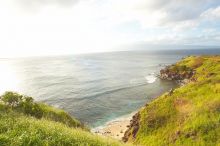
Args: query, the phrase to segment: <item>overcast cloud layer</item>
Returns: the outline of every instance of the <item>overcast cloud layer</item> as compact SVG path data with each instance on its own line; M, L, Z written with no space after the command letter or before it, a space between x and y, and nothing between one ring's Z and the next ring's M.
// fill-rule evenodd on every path
M220 45L220 0L8 0L6 1L0 1L0 16L1 20L0 27L0 44L1 56L19 56L42 55L70 54L79 53L98 52L120 50L120 46L141 42L152 45L153 44L165 45L169 44L182 45L203 45L216 46Z

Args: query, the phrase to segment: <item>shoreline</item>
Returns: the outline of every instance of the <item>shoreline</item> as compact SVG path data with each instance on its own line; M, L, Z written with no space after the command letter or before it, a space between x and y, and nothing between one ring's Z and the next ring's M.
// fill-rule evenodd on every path
M123 139L125 133L128 129L130 125L134 115L136 115L138 112L142 107L138 109L137 110L132 112L132 113L121 116L117 118L111 120L102 125L91 129L91 132L98 135L109 137L114 139L121 140L122 142L122 137ZM156 73L147 74L149 75L145 77L145 78L149 84L153 83L159 78L154 74Z
M132 123L134 116L145 106L143 106L129 114L124 115L117 118L111 120L102 125L91 129L91 132L98 135L108 137L119 140L123 141L123 137L125 136L126 132L129 128ZM145 76L146 80L147 80L151 83L155 82L155 80L159 79L157 78L162 79L157 76L154 75L155 79L149 78L148 80ZM153 98L156 98L160 96L161 95L158 95ZM169 89L169 91L165 91L164 93L169 92L171 91ZM152 77L152 75L150 75L148 76ZM176 88L175 86L174 90ZM170 89L173 90L173 88Z
M91 131L93 133L99 135L110 137L115 139L122 140L122 137L123 139L125 133L128 128L129 124L130 126L130 120L131 122L132 118L138 111L137 111L130 113L130 114L119 117L110 121L109 121L103 125L98 127L93 128Z

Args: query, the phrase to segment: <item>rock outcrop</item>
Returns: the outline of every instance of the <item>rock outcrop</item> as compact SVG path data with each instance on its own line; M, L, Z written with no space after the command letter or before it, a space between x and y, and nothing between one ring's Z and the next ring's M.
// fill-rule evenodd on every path
M130 137L135 138L136 138L136 135L139 129L139 122L140 118L140 114L139 112L137 113L133 116L131 121L130 122L130 126L129 124L128 128L125 133L123 138L122 139L123 142L127 142L128 141Z
M178 66L173 65L169 66L166 66L165 69L160 70L160 76L158 76L162 79L169 80L173 80L181 84L185 84L189 82L195 80L191 77L195 74L195 71L192 69L188 67L184 66Z

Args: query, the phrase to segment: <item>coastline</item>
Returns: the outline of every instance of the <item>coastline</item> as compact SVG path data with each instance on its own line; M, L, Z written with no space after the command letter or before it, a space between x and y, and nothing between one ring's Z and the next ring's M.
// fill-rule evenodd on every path
M134 121L137 121L134 119L137 114L144 106L129 114L125 115L119 117L114 119L107 122L101 126L96 127L91 129L91 132L95 134L108 137L119 140L124 141L123 139L125 135L127 130L129 130L129 128ZM159 77L158 77L153 74L148 74L150 75L145 77L145 79L149 82L147 83L152 83L156 81ZM155 96L158 97L159 95ZM172 88L171 89L172 91Z
M179 87L171 90L158 97L156 101L152 102L137 114L131 122L131 123L123 138L123 142L129 142L142 145L207 145L211 143L213 145L218 144L219 135L214 134L219 132L218 122L217 120L218 112L218 106L215 104L220 102L218 94L220 88L216 85L219 83L218 72L220 68L219 64L220 60L218 55L214 56L190 56L181 60L175 64L166 67L160 70L160 79L175 81L181 85ZM204 131L201 131L201 127L206 127ZM217 125L214 128L213 125ZM214 133L211 135L208 133Z
M138 109L137 110L132 112L132 113L124 115L114 119L107 122L101 126L96 127L91 129L91 132L98 135L104 136L123 141L123 138L127 130L128 130L131 123L133 119L133 118L138 112L142 107ZM159 78L153 73L152 73L145 77L145 78L149 84L153 83Z
M110 137L115 139L122 140L122 137L123 139L125 133L128 128L129 124L130 126L130 120L131 122L132 118L138 111L134 111L136 112L133 112L127 115L122 116L118 118L112 120L106 123L102 126L97 127L92 129L91 132L96 134L99 135Z

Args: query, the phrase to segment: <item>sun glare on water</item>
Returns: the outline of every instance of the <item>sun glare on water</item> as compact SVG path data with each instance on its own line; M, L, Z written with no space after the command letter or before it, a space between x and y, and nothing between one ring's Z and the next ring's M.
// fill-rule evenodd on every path
M9 64L5 62L0 62L0 94L4 93L6 91L17 91L18 89L18 85L19 81L14 70L13 71L13 67Z

